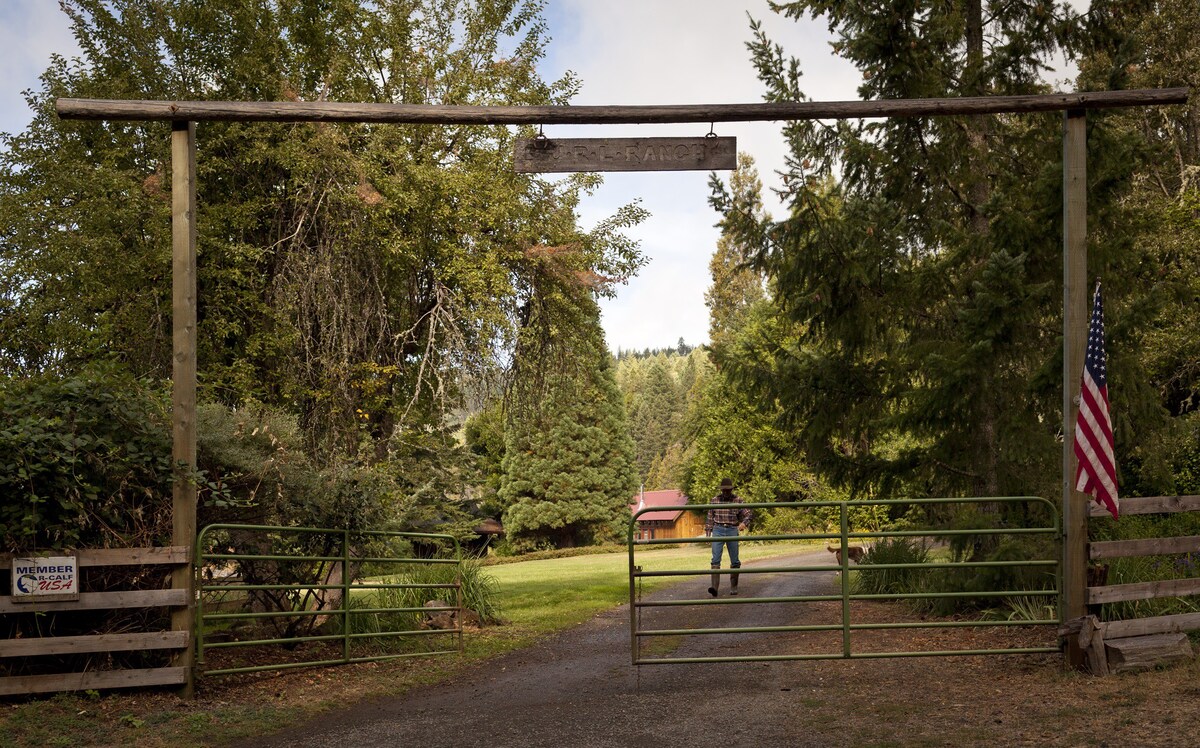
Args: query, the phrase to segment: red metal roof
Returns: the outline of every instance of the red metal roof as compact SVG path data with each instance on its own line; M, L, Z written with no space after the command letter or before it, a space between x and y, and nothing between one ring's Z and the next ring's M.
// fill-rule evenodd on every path
M678 490L672 489L671 490L649 491L634 495L630 508L631 513L645 507L676 507L688 504L687 497ZM682 510L676 509L674 510L654 511L643 514L638 517L638 521L649 521L653 520L666 521L673 521L680 515Z

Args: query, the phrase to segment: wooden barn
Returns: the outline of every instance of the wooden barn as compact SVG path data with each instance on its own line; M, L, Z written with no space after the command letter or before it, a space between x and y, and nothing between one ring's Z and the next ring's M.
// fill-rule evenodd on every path
M638 527L635 533L635 539L659 539L703 536L705 516L703 511L689 511L682 508L688 504L688 497L676 489L642 492L634 496L630 508L632 513L647 507L662 507L661 511L651 511L641 515L638 519Z

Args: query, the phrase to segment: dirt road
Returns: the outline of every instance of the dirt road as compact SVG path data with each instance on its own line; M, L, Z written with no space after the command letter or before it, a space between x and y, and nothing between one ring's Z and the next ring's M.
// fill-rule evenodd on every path
M1175 677L1157 673L1099 680L1062 672L1057 656L952 657L873 660L631 666L627 610L624 606L523 650L484 663L451 682L329 715L268 739L246 744L255 747L461 746L574 748L697 746L1104 745L1191 745L1200 725L1193 686L1195 668L1179 668ZM838 603L716 605L653 609L654 620L642 619L643 628L773 625L837 621ZM746 634L650 638L649 653L682 657L754 652L838 651L840 637L800 643L803 635ZM836 590L832 571L797 574L743 574L742 597L825 594ZM704 598L707 580L688 579L647 599ZM829 554L816 552L763 564L829 564ZM908 644L934 650L946 646L916 633ZM966 630L956 629L960 647L985 646Z

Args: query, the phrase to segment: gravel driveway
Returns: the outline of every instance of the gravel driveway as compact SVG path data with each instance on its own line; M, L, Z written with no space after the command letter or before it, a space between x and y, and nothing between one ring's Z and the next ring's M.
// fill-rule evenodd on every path
M1193 744L1199 729L1194 666L1160 678L1154 673L1098 680L1063 671L1058 655L990 656L631 666L627 607L623 606L527 648L481 663L451 681L391 698L377 699L245 745L255 748L283 747L436 746L540 747L553 748L800 746L1083 745L1139 746ZM840 602L760 605L718 605L654 608L642 628L771 625L836 621ZM807 634L745 634L652 639L646 646L663 655L686 656L840 650L836 633L808 651L795 642ZM793 574L743 574L742 597L826 594L836 591L833 571ZM1046 633L965 629L952 629L960 648L1045 644ZM705 598L708 577L690 579L660 590L647 599ZM762 566L827 565L831 557L823 551L761 562ZM907 635L914 648L945 649L945 641L925 641L919 632ZM873 603L890 616L896 608ZM1005 635L1026 640L996 641Z

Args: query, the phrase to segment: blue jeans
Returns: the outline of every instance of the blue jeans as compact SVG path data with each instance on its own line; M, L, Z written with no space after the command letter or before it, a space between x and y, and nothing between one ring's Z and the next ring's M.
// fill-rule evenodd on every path
M730 562L730 568L735 569L740 568L739 552L738 550L739 544L737 540L726 540L715 540L712 544L712 568L719 568L721 563L723 546L728 546ZM714 524L712 531L712 538L738 538L738 527L728 527Z

